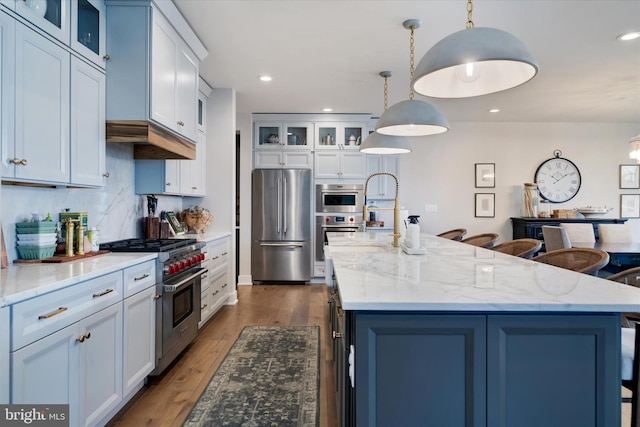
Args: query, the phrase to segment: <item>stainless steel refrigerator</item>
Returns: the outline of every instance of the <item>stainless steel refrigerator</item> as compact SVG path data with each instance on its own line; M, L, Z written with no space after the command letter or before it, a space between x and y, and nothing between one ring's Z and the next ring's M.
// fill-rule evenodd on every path
M308 282L311 277L312 249L311 242L311 171L303 169L257 169L253 171L252 192L252 279L257 282Z

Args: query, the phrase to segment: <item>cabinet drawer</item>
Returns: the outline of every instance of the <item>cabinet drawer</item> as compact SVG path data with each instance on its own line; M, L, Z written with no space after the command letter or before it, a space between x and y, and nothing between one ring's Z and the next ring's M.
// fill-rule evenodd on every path
M214 274L218 273L221 267L227 265L228 255L228 239L224 238L213 242L208 244L208 255L210 259L210 266L209 264L210 273Z
M122 271L118 271L25 301L12 306L12 333L11 352L22 347L69 325L122 300L123 288L123 282Z
M227 274L226 270L214 277L211 283L209 291L210 295L210 302L211 306L215 306L220 299L226 297L228 288L228 283Z
M128 297L155 284L156 270L155 268L156 262L155 260L149 260L149 261L129 267L124 270L124 298Z

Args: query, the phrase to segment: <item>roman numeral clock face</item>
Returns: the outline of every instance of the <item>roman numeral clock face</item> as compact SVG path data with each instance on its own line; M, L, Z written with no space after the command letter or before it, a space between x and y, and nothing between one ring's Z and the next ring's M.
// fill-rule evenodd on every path
M575 164L569 160L559 157L556 153L556 157L547 160L540 164L536 171L534 179L538 186L540 196L552 203L560 203L565 202L571 199L576 195L580 188L581 182L581 176L579 170Z

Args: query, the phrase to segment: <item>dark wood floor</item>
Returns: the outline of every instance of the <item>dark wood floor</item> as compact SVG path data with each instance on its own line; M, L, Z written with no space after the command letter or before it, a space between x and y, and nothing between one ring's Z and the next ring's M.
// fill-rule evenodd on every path
M320 383L320 427L337 427L336 403L330 342L326 330L328 319L327 288L322 284L306 285L274 285L240 286L238 290L238 305L225 306L202 328L198 336L183 355L162 375L151 380L108 425L112 427L167 426L180 426L240 333L244 326L251 325L269 326L274 325L290 326L315 325L320 326L321 340Z

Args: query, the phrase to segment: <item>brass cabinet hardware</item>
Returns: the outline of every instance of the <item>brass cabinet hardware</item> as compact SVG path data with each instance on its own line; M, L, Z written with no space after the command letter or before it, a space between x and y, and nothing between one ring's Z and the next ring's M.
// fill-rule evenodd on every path
M89 332L85 332L87 333L84 333L77 338L76 339L77 342L83 342L91 337L91 333Z
M212 258L212 260L216 260L216 259L220 258L220 256L216 256Z
M212 292L212 296L214 296L219 293L219 290L216 290L213 294Z
M43 315L39 315L38 318L39 319L46 319L52 317L65 311L68 310L68 307L59 307L58 309L49 313Z
M15 165L27 165L27 161L26 159L22 159L14 158L10 160L11 163Z
M171 186L171 183L169 182L164 185L168 186Z
M104 54L106 55L103 55L103 59L108 60L110 59L110 56L108 54Z
M203 304L205 305L201 306L201 310L205 309L208 305L207 304Z
M94 293L93 296L95 298L101 297L110 293L114 291L114 289L106 289L105 291L98 293Z
M141 276L135 277L134 279L135 281L142 280L150 276L148 275L150 274L146 274L146 273Z
M104 174L103 172L103 177L107 178L110 177L110 173L109 172L105 172Z
M224 252L220 255L224 256L228 255L228 252Z
M333 339L342 338L343 336L343 334L335 331L333 331L332 334Z
M161 298L161 295L160 294L156 294L155 296L154 294L154 300L157 300Z
M225 283L220 287L224 288L228 286L228 283Z
M183 121L179 121L176 123L180 126L184 126L185 125Z
M196 186L192 186L192 190L197 190L197 187Z

